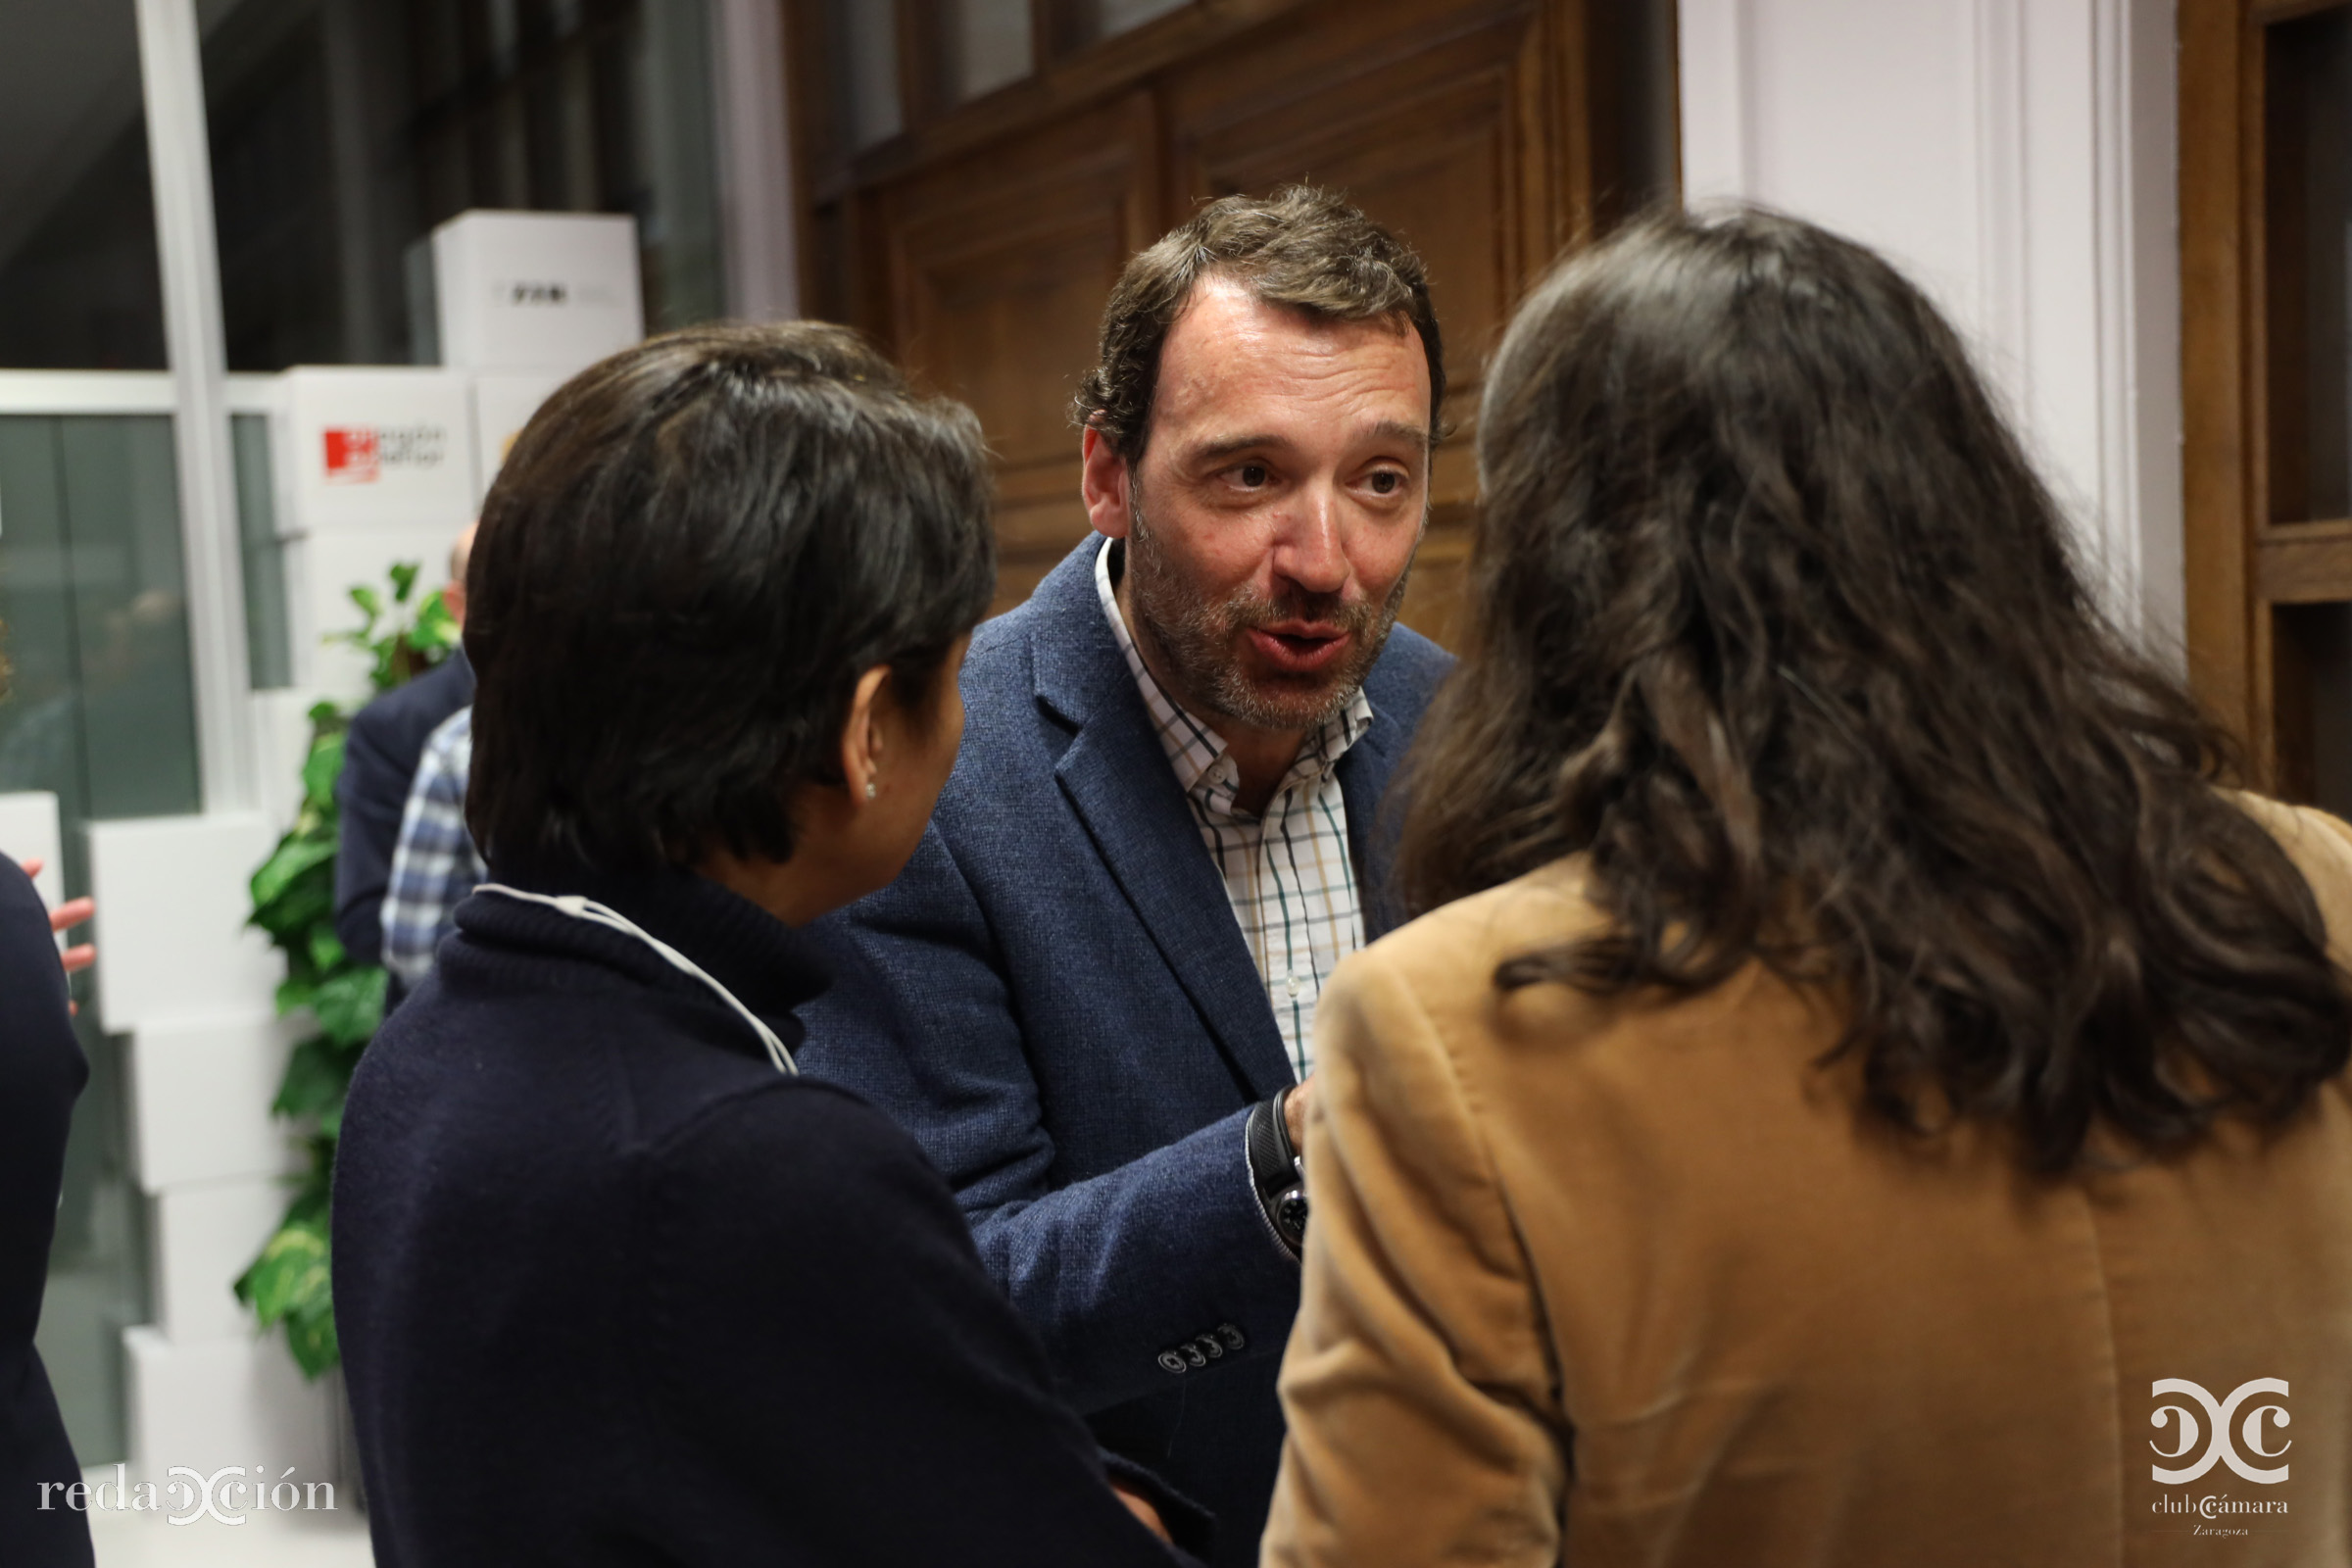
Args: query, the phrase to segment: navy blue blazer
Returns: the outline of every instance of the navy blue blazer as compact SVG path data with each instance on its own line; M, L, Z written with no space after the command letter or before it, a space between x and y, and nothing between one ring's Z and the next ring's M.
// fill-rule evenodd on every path
M1244 1130L1249 1107L1294 1080L1286 1049L1227 895L1099 603L1092 537L1054 570L1026 604L977 630L961 677L967 716L960 757L919 849L893 886L822 922L843 956L832 991L809 1005L805 1070L851 1086L906 1125L959 1195L986 1263L1045 1344L1063 1389L1109 1449L1149 1466L1219 1514L1219 1562L1253 1565L1283 1439L1274 1379L1298 1301L1299 1270L1272 1234L1248 1174ZM1376 718L1338 767L1371 939L1393 926L1382 796L1450 656L1399 627L1364 685Z

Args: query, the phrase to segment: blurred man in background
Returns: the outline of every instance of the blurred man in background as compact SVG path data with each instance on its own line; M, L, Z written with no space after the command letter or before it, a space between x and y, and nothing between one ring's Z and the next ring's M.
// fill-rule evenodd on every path
M383 962L381 918L394 854L411 790L427 740L447 718L472 702L475 678L462 649L457 649L441 665L368 704L352 720L343 767L336 789L341 823L335 876L335 927L339 938L353 957L368 964ZM453 547L444 603L454 620L464 624L466 570L475 528L469 524ZM401 982L395 977L389 1001L397 1000Z

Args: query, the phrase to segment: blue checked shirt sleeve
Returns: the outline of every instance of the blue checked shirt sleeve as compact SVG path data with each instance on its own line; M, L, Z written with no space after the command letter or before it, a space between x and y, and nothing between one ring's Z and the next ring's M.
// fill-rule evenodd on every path
M470 754L470 710L464 710L437 729L426 745L407 803L382 910L383 963L407 986L414 987L429 973L438 942L454 927L454 909L487 874L466 825L464 808Z

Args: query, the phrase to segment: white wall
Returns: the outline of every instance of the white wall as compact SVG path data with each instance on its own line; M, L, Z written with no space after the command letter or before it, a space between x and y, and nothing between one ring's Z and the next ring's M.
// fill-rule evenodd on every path
M1765 202L1874 245L1925 285L1978 347L1982 362L2008 396L2049 478L2081 523L2086 556L2119 616L2177 654L2183 606L2173 0L1679 0L1684 183L1691 201L1728 197Z

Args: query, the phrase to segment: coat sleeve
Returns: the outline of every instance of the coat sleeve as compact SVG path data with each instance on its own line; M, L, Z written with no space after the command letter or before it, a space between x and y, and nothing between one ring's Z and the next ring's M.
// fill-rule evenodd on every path
M1147 1534L1113 1494L1093 1434L1056 1396L1040 1348L985 1275L953 1198L902 1131L838 1088L784 1081L725 1103L678 1130L648 1165L635 1224L643 1293L638 1382L655 1437L645 1472L664 1561L717 1564L761 1558L881 1568L955 1562L980 1568L1171 1568L1185 1560Z
M409 793L410 772L390 752L381 713L363 709L347 733L344 765L335 785L339 815L334 896L336 932L348 953L360 962L381 962L381 909L390 879L391 863Z
M838 977L830 993L802 1010L809 1038L798 1053L806 1072L851 1086L908 1129L958 1195L989 1271L1043 1342L1066 1397L1090 1412L1175 1388L1198 1367L1174 1371L1160 1359L1212 1337L1215 1357L1277 1354L1297 1301L1298 1271L1263 1217L1248 1169L1242 1109L1113 1170L1074 1183L1057 1178L1055 1148L1019 1011L983 908L935 826L895 884L828 923ZM1059 1113L1115 1113L1116 1107L1057 1107Z
M1567 1435L1556 1422L1555 1378L1524 1258L1472 1105L1440 1033L1377 949L1343 963L1317 1008L1318 1090L1310 1105L1305 1170L1311 1206L1301 1302L1280 1383L1289 1431L1261 1561L1268 1567L1434 1568L1439 1564L1549 1568L1560 1560Z

